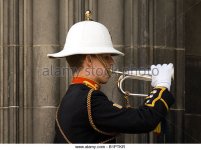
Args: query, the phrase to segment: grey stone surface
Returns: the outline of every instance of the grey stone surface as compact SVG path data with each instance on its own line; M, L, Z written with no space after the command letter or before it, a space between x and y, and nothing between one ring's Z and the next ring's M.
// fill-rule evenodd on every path
M180 109L171 109L167 117L166 118L166 124L164 130L165 133L164 138L164 142L167 143L184 143L184 136L185 132L184 125L184 110Z
M175 24L177 20L176 21L175 11L172 10L175 10L175 0L169 0L164 3L164 1L162 0L156 0L154 4L154 15L154 30L153 34L154 40L154 45L159 46L170 47L174 47L175 45L175 38L176 40L175 33L176 31Z
M169 63L173 63L175 66L175 60L176 62L175 57L176 50L175 48L171 48L159 47L159 48L157 47L155 48L154 49L153 55L154 54L153 58L154 60L154 64L163 63L167 63L165 64Z
M185 27L186 37L185 42L186 40L186 54L189 55L197 55L201 56L201 52L200 48L201 46L200 37L201 31L200 27L201 23L201 20L197 18L200 18L200 14L201 10L200 11L201 6L200 2L199 4L195 5L192 6L192 9L189 9L185 14L185 19L189 21L184 22L186 23Z
M198 126L200 123L200 113L201 115L200 106L200 93L199 86L201 82L200 78L201 56L200 58L201 54L200 47L201 49L200 40L200 31L201 33L200 26L201 25L200 18L200 10L201 6L200 1L193 0L191 1L187 0L184 4L186 12L185 13L185 45L186 49L185 64L185 96L185 108L186 112L185 117L185 142L188 143L200 143L201 139L200 132L200 130Z
M33 3L33 42L35 45L46 44L44 45L48 44L57 45L58 43L59 31L58 33L59 18L58 13L59 15L59 5L58 1L54 0L34 0Z
M19 125L18 119L19 117L19 108L17 107L9 107L8 112L9 110L9 117L8 115L9 120L8 122L9 126L8 124L9 131L8 134L9 132L8 138L9 136L9 143L19 143L19 136L18 132L19 128L18 129Z
M116 45L122 45L123 43L123 32L124 30L123 25L123 21L124 15L123 17L124 12L123 1L121 0L98 0L98 16L97 21L98 21L104 24L109 30L112 37L113 44Z
M33 52L32 54L33 48L31 47L24 46L23 49L22 53L20 54L20 58L22 59L19 59L21 63L20 62L19 73L20 73L19 78L20 81L18 82L20 83L19 88L19 97L20 99L18 103L19 103L19 106L24 107L32 107L33 99L33 63L32 65L33 59Z
M0 137L0 143L9 143L10 140L9 137L10 139L9 134L9 121L8 123L9 117L9 112L8 108L0 108L0 118L1 116L0 121L1 119L0 126L0 132L1 130L0 134L1 132Z
M33 127L33 143L52 143L53 141L54 135L55 117L56 112L56 108L50 108L41 107L37 108L34 108L33 111L33 121L32 119Z
M45 105L55 106L57 102L60 98L59 93L59 78L60 78L64 77L66 70L66 68L62 67L59 66L59 60L53 59L48 59L47 57L47 53L49 53L52 49L56 49L58 48L53 46L49 45L51 46L46 46L34 47L33 50L33 61L38 60L33 63L33 73L32 71L33 77L33 106L47 106Z
M31 107L20 107L19 110L19 124L18 131L19 143L33 143L33 124L34 126L33 119L33 108Z
M184 42L185 44L185 30L184 26L185 26L184 22L185 18L184 15L187 10L183 7L186 7L184 6L186 2L186 0L185 1L183 0L177 0L175 1L176 5L176 19L175 17L176 23L176 47L179 48L183 48L185 47Z
M201 143L201 132L199 132L201 121L201 116L199 115L189 114L185 114L185 128L184 133L185 143Z
M31 0L26 0L22 5L20 2L20 8L19 10L24 12L19 14L19 19L21 20L20 23L20 28L21 30L19 35L20 37L19 44L23 46L26 52L27 45L29 47L31 47L33 44L33 33L34 35L33 28L34 24L33 23L33 1ZM31 53L31 51L27 51L30 53Z
M174 70L175 72L174 77L174 81L172 83L172 87L171 91L172 91L175 97L176 101L174 105L173 104L173 108L178 109L185 109L185 80L186 76L185 65L184 66L185 60L185 51L182 51L178 50L177 52L176 50L175 56L176 54L175 59L175 65Z
M186 59L186 80L185 84L186 90L186 98L185 103L186 109L186 113L191 113L196 115L197 114L201 114L201 110L200 107L201 103L200 98L200 94L199 90L201 82L200 73L201 75L201 57L199 56L187 56Z

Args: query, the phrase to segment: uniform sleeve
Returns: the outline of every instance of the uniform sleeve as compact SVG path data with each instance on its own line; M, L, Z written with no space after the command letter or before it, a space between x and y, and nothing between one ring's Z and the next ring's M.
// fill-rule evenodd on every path
M93 121L96 127L105 132L128 133L145 133L153 130L158 124L166 115L169 108L173 103L174 99L172 95L166 88L159 87L154 89L153 90L145 100L145 103L137 109L133 108L126 108L116 104L108 100L108 99L103 93L99 91L95 91L92 93L91 100L91 112Z

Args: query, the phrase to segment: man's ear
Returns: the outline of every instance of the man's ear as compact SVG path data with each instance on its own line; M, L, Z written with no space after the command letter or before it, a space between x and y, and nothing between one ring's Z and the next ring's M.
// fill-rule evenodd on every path
M92 65L92 60L91 55L87 55L85 59L86 65L89 67L93 66Z

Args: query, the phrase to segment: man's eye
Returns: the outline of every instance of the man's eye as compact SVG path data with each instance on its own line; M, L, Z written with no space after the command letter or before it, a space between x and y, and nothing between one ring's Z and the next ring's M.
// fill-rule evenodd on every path
M110 59L110 56L103 56L103 58L107 60Z

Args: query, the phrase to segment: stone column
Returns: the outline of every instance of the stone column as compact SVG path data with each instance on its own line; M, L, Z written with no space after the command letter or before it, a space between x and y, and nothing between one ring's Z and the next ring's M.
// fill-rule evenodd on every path
M19 138L19 143L32 143L33 141L33 107L32 109L33 105L32 106L33 100L33 64L32 66L33 60L33 31L33 19L32 14L33 16L33 11L32 0L22 0L20 1L19 2L19 33L19 59L18 66L19 70L18 74L19 78L19 86L18 84L19 92L19 104L20 108L19 117L17 121L19 124L18 129L19 127L19 134L18 132Z
M19 26L18 13L16 13L20 10L18 9L19 3L18 1L5 1L1 0L0 3L0 32L1 30L0 39L0 54L1 58L0 63L1 68L0 77L0 83L1 81L0 88L1 95L0 100L0 142L5 143L13 143L18 142L18 129L19 123L18 125L19 109L19 94L18 96L19 88L18 89L19 82L17 73L19 70L18 66L19 52L19 38L18 40L19 32L18 30Z
M1 92L0 107L0 142L3 143L3 142L7 143L9 142L8 135L8 128L9 124L7 120L8 120L9 107L9 103L7 99L9 97L7 85L8 85L8 43L9 45L7 38L8 40L8 26L7 28L8 23L7 20L4 20L4 17L8 17L8 2L1 0L0 3L0 25L1 33L0 38L0 42L1 48L0 46L1 58L0 62L1 64L1 70L0 74L1 84L0 83L1 88Z
M185 143L200 143L201 139L201 130L199 126L200 126L201 122L201 111L200 107L201 103L200 98L200 91L201 77L200 79L201 71L201 44L200 39L201 39L200 35L201 31L200 25L201 26L200 16L201 10L201 5L200 1L194 0L186 0L184 1L185 11L185 40L186 54L185 58L186 62L185 63L186 68L185 76L186 74L185 83L185 113L184 118L185 126L184 124L185 129L183 133L184 135L184 139Z
M125 68L129 69L130 70L148 69L150 65L152 62L153 56L152 58L153 50L154 49L150 48L150 47L152 39L151 40L150 35L153 31L149 29L151 29L151 25L154 26L148 21L150 21L152 16L149 11L151 6L149 5L149 1L145 0L127 0L129 1L125 1L124 22L124 45L125 53L124 64ZM135 80L135 81L131 80L126 83L126 86L128 90L133 92L134 93L148 93L150 90L150 83ZM149 141L148 136L148 134L138 134L134 135L126 135L125 142L128 143L146 143ZM143 103L144 99L145 98L134 97L130 97L130 103L131 103L133 107L137 108Z
M32 54L33 60L32 64L33 68L32 76L33 74L33 103L32 101L33 107L33 143L43 143L52 142L54 134L54 121L57 105L60 100L59 82L60 71L59 64L59 60L48 59L46 54L56 52L59 48L60 50L59 39L59 2L54 0L34 0L33 3L33 52ZM49 70L49 73L47 74L46 70Z
M184 71L185 54L183 34L184 30L183 15L183 0L170 0L165 2L161 0L151 2L153 6L152 12L153 10L153 35L151 35L153 39L153 64L162 63L173 63L175 68L174 73L175 73L174 80L172 83L171 91L176 99L175 103L172 108L171 108L165 123L165 129L163 132L164 134L159 137L155 137L157 142L175 143L179 143L183 142L183 124L184 102L184 85L185 69Z

